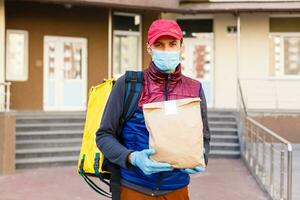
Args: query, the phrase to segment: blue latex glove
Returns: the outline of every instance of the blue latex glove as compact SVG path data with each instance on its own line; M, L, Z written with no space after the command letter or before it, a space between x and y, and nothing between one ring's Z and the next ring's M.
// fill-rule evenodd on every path
M205 171L205 168L198 166L194 168L188 168L180 169L181 171L188 174L192 174L201 173ZM204 147L203 150L204 155L206 150Z
M188 168L180 169L181 171L185 173L192 174L201 173L205 171L205 168L198 166L194 168Z
M155 173L163 171L169 171L173 170L173 169L170 164L166 163L162 163L149 159L149 156L155 154L155 150L153 149L144 149L146 150L132 152L130 155L130 160L131 164L135 166L140 168L143 172L143 173L147 175L152 175L150 174Z

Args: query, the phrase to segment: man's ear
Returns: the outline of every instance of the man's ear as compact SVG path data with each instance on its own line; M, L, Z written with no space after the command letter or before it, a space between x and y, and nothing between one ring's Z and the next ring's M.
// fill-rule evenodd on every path
M148 42L147 44L147 50L148 54L152 56L152 52L151 47Z
M181 40L180 47L180 54L182 55L184 53L184 49L183 45L184 45L182 41Z

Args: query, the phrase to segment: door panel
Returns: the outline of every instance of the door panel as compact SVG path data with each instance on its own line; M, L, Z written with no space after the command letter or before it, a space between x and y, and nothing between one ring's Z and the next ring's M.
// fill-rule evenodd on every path
M87 43L86 39L82 38L61 37L51 36L45 36L44 43L44 110L86 110L87 78Z
M184 38L183 46L184 50L182 63L183 69L183 74L194 79L199 80L202 84L204 90L208 108L213 106L213 47L213 33L199 33L194 37Z

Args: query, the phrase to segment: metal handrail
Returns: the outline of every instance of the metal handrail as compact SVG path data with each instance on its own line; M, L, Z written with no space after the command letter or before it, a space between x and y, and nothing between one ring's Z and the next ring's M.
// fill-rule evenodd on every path
M241 141L242 158L248 168L262 187L269 195L272 200L292 200L292 147L291 143L266 127L248 115L246 105L244 100L242 88L239 79L238 84L241 104L239 104L240 108L240 123L239 134ZM278 176L274 176L276 164L275 159L276 161L275 152L279 152L280 156L279 167L279 172ZM267 168L267 156L270 156L269 165ZM285 148L287 151L287 163L285 161ZM267 149L268 145L270 150L270 155L267 154ZM276 150L276 146L280 145L280 150ZM279 177L279 184L274 180ZM286 176L286 185L284 185L285 181L285 174ZM275 139L277 143L273 143ZM286 163L288 168L285 168Z
M255 125L266 132L271 135L275 138L281 142L286 144L288 148L289 151L292 151L292 146L290 142L289 142L285 139L280 136L271 130L261 124L252 118L248 116L247 119L250 121Z
M0 82L0 86L4 86L4 90L3 95L0 95L0 111L2 111L3 110L8 112L10 109L10 94L11 96L10 90L11 82ZM1 99L4 98L4 100L2 103Z
M238 78L237 82L238 80L238 85L240 94L243 107L244 112L246 116L248 115L246 106L245 101L244 99L242 90L240 81Z

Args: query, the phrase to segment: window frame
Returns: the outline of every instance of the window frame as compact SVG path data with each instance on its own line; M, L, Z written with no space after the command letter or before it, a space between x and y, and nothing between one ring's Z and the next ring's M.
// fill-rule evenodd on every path
M114 11L113 13L112 11L112 19L114 15L123 16L134 16L138 15L140 19L139 27L139 31L129 31L119 30L115 30L114 27L113 20L111 24L112 32L112 54L111 58L112 60L112 64L111 73L112 77L118 78L120 76L115 76L121 74L115 74L114 71L115 66L114 57L115 53L114 44L114 39L115 35L128 36L138 36L138 56L137 60L138 66L137 70L142 71L142 30L143 26L142 21L142 15L138 13L131 13Z
M300 74L298 75L285 74L284 71L284 59L285 55L284 48L284 43L281 43L280 48L280 54L281 52L280 59L280 66L281 64L280 70L280 74L278 75L275 74L271 76L269 72L269 78L272 79L300 79ZM278 36L282 39L284 39L284 37L297 36L298 36L300 40L300 32L273 32L269 33L269 39L274 36Z
M5 64L6 68L5 72L6 80L11 81L28 81L29 61L29 56L28 58L29 52L29 44L28 46L29 35L28 31L24 30L11 29L7 29L6 32L6 59ZM13 74L13 72L7 69L11 69L12 70L9 57L9 52L11 44L10 45L9 38L11 34L23 34L24 36L24 44L23 48L24 54L23 61L24 65L21 67L25 70L23 70L24 73L20 75L18 74Z

